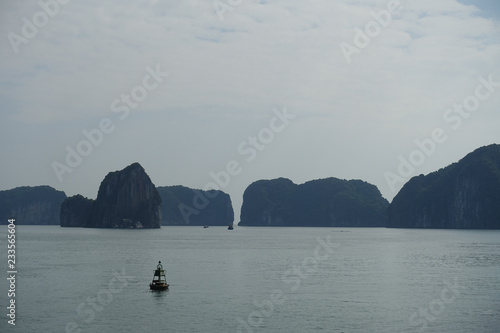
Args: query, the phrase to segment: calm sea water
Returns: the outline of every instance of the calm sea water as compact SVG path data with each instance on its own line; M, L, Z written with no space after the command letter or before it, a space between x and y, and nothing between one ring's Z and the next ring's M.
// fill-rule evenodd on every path
M222 227L164 227L159 230L120 230L65 228L53 226L17 226L16 326L7 325L7 261L6 226L3 226L0 238L4 261L0 292L3 311L0 332L297 332L500 332L500 231L417 230L374 228L277 228L237 227L232 232ZM147 288L159 259L165 265L170 290L166 292L152 292Z

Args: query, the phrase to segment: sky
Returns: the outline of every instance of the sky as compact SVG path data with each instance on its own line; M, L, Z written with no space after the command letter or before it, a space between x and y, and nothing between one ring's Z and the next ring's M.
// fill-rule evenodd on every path
M377 186L389 202L412 176L430 173L457 161L481 146L500 142L500 2L493 0L405 0L271 1L259 0L85 1L53 0L31 1L6 0L0 3L0 171L0 191L20 186L49 185L70 195L80 194L94 199L105 174L139 161L156 186L181 185L199 189L218 188L231 195L237 223L245 187L257 180L286 177L298 184L321 178L361 179Z

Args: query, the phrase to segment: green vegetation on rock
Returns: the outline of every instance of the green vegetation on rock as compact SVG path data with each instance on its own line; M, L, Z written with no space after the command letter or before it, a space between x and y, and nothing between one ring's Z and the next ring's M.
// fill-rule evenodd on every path
M211 190L207 191L198 190L178 185L172 186L158 187L158 191L162 199L161 214L162 212L162 225L202 225L225 226L232 225L234 220L234 213L231 201L230 196L222 191Z
M425 228L500 229L500 145L494 144L482 147L469 154L459 161L428 175L420 175L412 178L403 187L393 200L388 210L388 227Z
M61 203L65 200L66 195L63 191L59 191L49 186L37 186L31 187L25 186L3 191L0 191L0 224L7 224L8 218L16 218L16 224L23 225L59 225L59 214Z
M239 226L305 226L328 227L377 227L386 225L386 211L388 204L387 200L382 197L377 187L361 180L343 180L335 178L329 178L310 181L300 185L294 184L291 180L284 178L280 178L272 180L259 180L248 186L244 193Z

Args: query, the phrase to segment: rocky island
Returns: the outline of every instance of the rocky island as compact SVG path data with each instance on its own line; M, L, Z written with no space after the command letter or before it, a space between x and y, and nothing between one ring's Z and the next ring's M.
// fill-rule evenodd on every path
M120 171L110 172L101 183L96 200L91 200L78 195L66 199L61 206L60 215L60 226L107 228L160 228L161 216L160 206L161 198L155 186L143 168L139 163L134 163Z
M482 147L467 155L458 162L430 174L416 176L406 183L393 200L388 209L388 227L417 228L443 228L466 229L500 229L500 145L494 144Z
M61 204L60 211L60 225L63 227L86 227L91 215L92 211L94 200L86 198L79 194L68 198Z
M314 180L298 185L285 178L257 181L249 185L244 192L239 226L305 226L328 227L374 227L415 228L496 229L500 229L500 145L494 144L476 150L455 163L427 175L416 176L406 183L390 204L382 196L377 187L364 181L330 178ZM101 183L96 200L77 195L67 198L65 193L48 186L20 187L0 192L0 224L6 224L9 218L16 218L16 224L53 225L59 224L63 227L126 228L158 228L162 225L215 225L225 226L234 224L234 213L230 196L222 191L204 191L181 186L156 187L139 163L134 163L120 171L110 172Z
M227 193L219 190L214 190L206 191L194 189L179 185L177 186L166 186L157 188L162 200L161 212L162 216L162 225L186 225L199 226L203 225L220 226L225 226L232 225L234 220L234 213L230 197Z
M31 187L25 186L8 190L0 191L0 224L7 224L8 218L15 218L18 225L55 225L59 224L59 212L61 204L65 199L66 195L63 191L59 191L49 186L37 186Z
M291 180L284 178L257 181L248 186L243 195L243 204L241 210L240 226L288 226L343 227L382 227L386 225L386 210L389 204L383 197L376 186L360 180L342 180L334 177L310 181L300 185L294 184Z

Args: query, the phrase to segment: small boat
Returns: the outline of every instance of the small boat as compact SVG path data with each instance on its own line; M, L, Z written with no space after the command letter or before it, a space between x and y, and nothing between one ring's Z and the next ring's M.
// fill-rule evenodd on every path
M165 290L169 288L169 284L166 283L166 279L165 272L161 263L161 261L159 261L156 269L154 272L154 276L152 281L149 286L151 290Z
M209 225L204 225L203 228L209 228Z
M233 230L233 228L234 230L233 225L229 225L228 228L228 230Z

